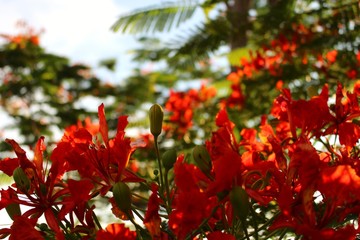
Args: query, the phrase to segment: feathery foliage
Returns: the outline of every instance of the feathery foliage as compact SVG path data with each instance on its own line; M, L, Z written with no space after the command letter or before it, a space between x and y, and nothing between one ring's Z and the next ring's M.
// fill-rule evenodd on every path
M139 9L135 11L125 15L119 17L119 19L115 22L111 28L114 31L120 31L123 33L129 33L133 34L145 32L145 33L149 33L169 31L175 27L177 27L182 23L191 18L198 7L196 3L189 2L167 2L160 5L151 6L146 8Z

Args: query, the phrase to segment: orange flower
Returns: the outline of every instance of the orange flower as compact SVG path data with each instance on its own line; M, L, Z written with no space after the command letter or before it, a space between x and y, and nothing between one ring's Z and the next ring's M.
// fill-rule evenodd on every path
M337 50L333 50L329 51L327 54L326 52L326 56L325 56L327 60L330 64L334 63L336 60L337 54L338 54Z

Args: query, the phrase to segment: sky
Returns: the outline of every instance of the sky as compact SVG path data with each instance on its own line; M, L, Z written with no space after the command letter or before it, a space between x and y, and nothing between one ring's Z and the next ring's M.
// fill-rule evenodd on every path
M117 83L130 74L132 66L131 57L127 52L137 46L135 37L130 35L125 35L118 32L114 33L110 28L120 15L127 13L137 8L161 3L161 0L140 0L136 1L122 0L24 0L0 0L1 13L0 18L0 33L17 33L16 23L21 19L36 30L44 29L44 33L41 36L40 43L48 52L67 57L74 63L80 63L87 64L94 68L95 73L99 75L102 80ZM97 65L98 61L110 58L117 58L117 71L113 73L104 69L100 69Z

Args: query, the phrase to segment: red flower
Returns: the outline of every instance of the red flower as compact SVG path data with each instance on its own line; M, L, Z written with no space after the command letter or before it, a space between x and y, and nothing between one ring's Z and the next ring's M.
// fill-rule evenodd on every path
M357 142L360 137L360 127L356 124L351 121L360 116L360 111L359 104L357 99L357 95L354 93L347 93L345 99L343 92L343 88L339 82L337 89L336 94L335 108L333 110L335 115L332 119L330 126L326 130L327 134L333 133L337 133L339 136L340 143L350 148L354 146Z
M86 129L90 134L94 136L98 134L99 132L99 124L96 124L92 123L90 118L85 118L84 124L80 121L75 125L68 126L65 130L64 134L61 141L70 141L70 140L75 138L76 132L80 129Z
M335 62L336 60L337 54L338 54L337 50L333 50L329 51L327 54L326 52L326 57L327 61L331 64Z
M317 230L309 228L309 226L305 225L301 226L300 224L297 229L297 234L307 236L307 239L318 239L331 240L335 239L352 240L356 238L360 230L356 230L353 226L348 225L344 227L336 229L330 228L326 228L319 230Z
M78 181L72 179L68 179L68 186L70 194L70 196L68 196L64 197L63 202L64 203L65 203L59 213L58 218L63 219L66 215L72 211L75 213L80 222L83 222L87 208L87 203L91 198L90 192L94 187L91 181L87 179Z
M213 169L212 170L214 177L214 181L211 182L207 190L208 194L212 195L225 190L230 190L235 179L241 180L241 176L243 171L243 167L241 155L239 153L239 145L236 141L235 136L233 132L234 125L228 118L227 114L225 110L220 110L216 117L216 123L219 128L216 132L213 132L211 140L206 142L206 146L210 154L212 162Z
M211 210L214 206L214 199L209 199L205 193L201 188L201 180L206 178L194 165L183 163L184 158L182 154L177 160L174 167L175 181L176 186L178 187L173 202L173 210L169 216L169 225L177 237L181 240L192 234L192 231L196 230L203 220L209 216Z
M103 231L103 229L98 231L96 235L96 240L120 240L118 239L125 240L136 240L136 232L132 231L127 228L126 228L124 224L115 223L113 224L109 224Z
M27 217L21 216L14 216L14 221L10 229L4 229L0 230L0 234L5 233L6 230L8 235L9 233L10 235L9 240L16 240L20 239L29 240L43 240L45 239L41 232L35 229L35 224L36 226L37 219L25 218Z
M347 77L350 79L356 79L358 73L357 70L353 69L349 69L346 73Z
M212 232L207 235L207 239L210 240L235 240L235 237L233 235L221 232L222 231L214 231L216 232Z
M197 91L193 89L187 92L175 92L171 90L169 98L165 105L165 109L171 113L169 121L173 123L178 126L177 133L182 137L191 126L192 126L193 110L197 103Z
M318 183L320 192L328 199L329 199L334 207L338 206L342 206L345 204L349 204L352 202L360 201L360 197L358 193L360 192L360 178L352 167L348 165L340 165L335 167L327 167L323 169L320 174Z
M242 91L240 84L232 84L231 87L232 92L226 101L226 106L233 108L233 107L237 107L242 108L242 105L243 107L245 101L245 97Z
M17 158L5 158L0 161L0 168L2 172L9 176L13 176L12 175L14 171L18 166L19 165L18 160Z
M194 109L198 108L201 104L206 102L213 98L216 92L215 88L211 87L207 87L202 83L200 90L191 89L186 92L176 92L172 90L170 91L170 95L165 105L165 109L170 112L170 121L175 130L175 133L181 137L186 133L188 129L192 127L193 121Z
M301 135L308 135L312 133L316 136L322 135L321 134L320 130L331 121L332 117L330 113L329 108L327 104L328 98L328 87L329 86L325 85L322 90L319 96L312 97L309 101L301 100L293 100L289 89L283 89L283 94L278 97L274 101L273 107L271 111L273 116L283 121L288 121L290 125L291 132L293 137L297 137L296 128L300 128L302 130Z
M12 203L21 204L31 208L21 215L26 218L32 217L30 218L37 220L40 216L44 215L49 227L58 234L61 235L60 228L58 222L62 219L57 219L54 213L54 207L63 204L67 204L62 201L63 197L68 195L69 191L64 184L61 183L63 173L67 170L62 162L54 160L49 170L43 169L43 151L45 150L44 139L42 136L37 143L34 152L34 161L31 161L27 158L26 153L14 140L7 139L6 141L12 146L17 156L18 157L11 161L18 161L18 165L26 175L22 177L29 180L29 186L16 186L16 189L9 188L7 191L1 190L1 197L0 206L5 207ZM15 225L15 227L21 225Z
M199 226L203 220L209 216L210 212L206 207L209 204L208 199L204 193L202 193L198 190L190 190L185 192L181 192L176 195L173 210L169 216L169 225L172 230L178 238L180 240L185 239L187 235L191 235L192 231L196 230Z
M153 182L151 189L152 187L152 193L150 197L148 202L148 206L147 210L145 214L144 220L143 222L146 227L148 230L153 240L161 239L161 233L160 229L161 219L159 215L160 203L160 199L158 196L158 186L154 183Z
M93 143L93 139L97 136L92 136L86 129L82 128L73 133L70 137L64 138L61 141L54 150L54 154L58 158L66 160L72 170L77 170L82 177L91 179L93 183L100 186L100 191L103 196L113 185L113 184L119 181L132 181L134 182L143 181L126 168L131 156L136 147L132 145L130 139L125 137L125 129L128 123L126 115L119 117L118 122L117 131L114 139L109 139L108 132L108 127L105 116L104 107L102 103L98 109L100 124L99 130L103 144L99 140Z
M306 139L301 139L295 143L294 149L292 154L289 166L288 175L288 183L298 183L301 188L302 194L302 202L304 210L311 224L315 224L315 215L313 205L313 196L316 189L316 179L319 174L321 165L320 158L315 149Z

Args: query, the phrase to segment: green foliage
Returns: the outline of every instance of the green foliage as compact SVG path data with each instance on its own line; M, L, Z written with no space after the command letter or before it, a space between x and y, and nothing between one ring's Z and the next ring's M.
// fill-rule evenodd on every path
M182 2L167 2L160 5L152 6L137 10L126 15L122 16L115 22L111 28L115 31L120 31L124 33L133 33L147 32L145 33L153 32L157 32L170 31L172 28L177 27L184 22L192 17L198 5L191 2L186 2L180 3Z
M110 59L106 59L102 60L99 62L99 66L104 67L111 71L115 71L116 61L116 59L112 58Z

